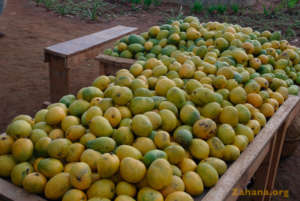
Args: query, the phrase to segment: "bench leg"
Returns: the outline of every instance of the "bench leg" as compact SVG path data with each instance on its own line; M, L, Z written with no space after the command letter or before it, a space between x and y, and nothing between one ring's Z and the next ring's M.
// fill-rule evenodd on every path
M104 66L105 75L109 76L110 75L116 75L114 74L118 71L116 70L115 69L115 65L117 64L109 64L105 63Z
M56 56L52 55L51 54L49 63L50 83L50 94L51 102L56 102L63 96L68 94L69 92L69 68L68 68L66 59Z
M99 75L106 75L105 68L105 64L101 62L99 62Z

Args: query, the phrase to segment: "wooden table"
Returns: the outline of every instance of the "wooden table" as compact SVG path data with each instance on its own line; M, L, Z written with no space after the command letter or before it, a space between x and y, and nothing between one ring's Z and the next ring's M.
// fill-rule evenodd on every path
M45 48L44 52L45 58L45 62L49 63L50 89L50 93L51 101L54 102L58 101L61 97L69 93L69 69L87 59L94 59L99 53L102 46L110 41L115 40L123 36L133 32L137 31L137 28L124 26L119 25L112 28L78 38L68 41L64 42Z

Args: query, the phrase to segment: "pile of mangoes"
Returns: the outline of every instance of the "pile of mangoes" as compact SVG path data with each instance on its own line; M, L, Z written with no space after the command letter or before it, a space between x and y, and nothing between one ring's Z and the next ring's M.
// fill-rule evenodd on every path
M153 57L146 60L139 60L128 69L121 69L114 75L102 75L95 79L91 86L82 88L76 95L65 95L58 103L54 103L36 113L34 118L27 115L20 115L14 118L8 126L5 134L0 135L0 176L11 179L12 183L22 187L29 192L43 195L50 200L77 201L87 200L94 201L177 201L193 201L193 197L202 194L205 188L213 187L227 170L227 164L236 160L290 94L298 94L298 72L300 68L300 50L285 41L274 40L277 34L253 32L251 28L214 22L200 24L197 18L188 17L182 22L174 22L171 26L173 31L184 29L188 38L195 46L192 51L183 52L175 49L164 55L159 55L159 59ZM154 26L150 29L149 37L158 36L163 28ZM129 40L144 42L144 38Z
M124 37L115 43L113 49L106 49L104 53L111 56L142 60L146 60L150 58L160 58L164 56L171 56L173 52L178 50L182 52L190 52L209 63L220 66L220 62L226 62L231 65L236 66L242 65L254 68L259 73L285 80L289 86L295 83L300 84L300 67L299 63L300 59L300 49L292 46L285 40L281 40L281 34L279 31L272 33L269 31L260 32L254 31L249 27L242 27L238 25L234 25L225 23L211 22L201 24L198 18L190 16L183 20L175 21L171 24L165 24L161 26L152 26L148 31L139 35L133 34ZM216 52L221 59L214 59L212 55L206 54L212 51ZM292 91L295 91L294 86Z

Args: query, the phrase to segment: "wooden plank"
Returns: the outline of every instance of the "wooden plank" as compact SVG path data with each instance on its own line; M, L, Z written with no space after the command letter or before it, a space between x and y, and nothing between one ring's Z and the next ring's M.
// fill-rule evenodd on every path
M63 96L69 93L69 70L71 70L67 67L65 59L55 56L50 56L49 70L50 84L50 97L52 102L56 102L57 101Z
M64 95L69 94L69 69L75 66L88 59L95 58L99 53L102 47L105 43L109 42L114 39L117 39L122 36L133 32L138 29L134 27L129 27L120 25L112 28L108 29L92 34L61 43L45 48L44 52L45 56L45 62L49 62L50 86L50 97L52 102L56 101Z
M278 110L261 131L255 138L254 140L241 155L229 168L226 172L220 179L216 186L212 188L201 201L234 200L238 199L232 195L232 189L236 187L236 186L245 187L246 184L241 185L240 182L245 181L250 177L251 178L262 161L256 160L264 151L267 146L270 146L270 143L276 132L277 131L293 109L299 102L299 97L294 96L290 96L282 106ZM257 165L257 168L252 168Z
M135 27L130 27L119 25L118 26L88 35L78 38L65 42L59 43L55 45L45 48L45 53L50 54L56 55L62 57L67 57L81 52L94 47L122 36L133 32L137 30L137 28Z
M98 59L99 65L99 71L100 75L109 75L113 74L120 69L124 68L128 69L130 66L136 62L136 60L123 58L110 56L108 55L103 54L99 54L96 58L97 61Z
M103 63L99 62L99 75L107 75L105 71L105 68Z
M273 153L271 159L270 157L270 161L269 168L270 166L269 172L269 176L267 181L266 182L266 188L270 193L274 188L275 182L277 174L279 163L283 146L286 135L287 130L291 123L294 119L298 112L300 107L300 106L299 102L294 108L292 112L291 111L289 115L287 118L284 123L278 131L278 135L276 137L276 141L275 141ZM272 197L270 196L265 196L264 199L266 201L270 201Z
M130 59L118 57L111 56L103 54L99 54L96 58L96 60L97 60L102 63L111 64L117 64L122 66L123 65L131 65L135 63L137 61L133 59Z
M274 152L277 139L278 131L276 131L273 138L270 142L270 150L262 163L258 169L255 173L254 178L255 178L254 181L255 181L254 186L250 189L259 191L257 190L263 191L267 189L267 181L270 180L271 174L270 175L271 165L271 161L273 158ZM251 196L252 199L250 200L257 201L261 201L265 199L265 195L261 194L263 195L255 196Z
M0 179L0 200L5 201L47 201L41 197L37 195L26 192L25 190L7 181L1 178Z
M235 201L239 198L236 193L235 190L239 191L240 190L244 189L244 187L248 184L249 180L253 177L254 174L260 166L260 165L264 160L269 153L272 145L271 143L268 143L257 157L255 161L252 165L253 166L248 167L246 171L243 173L241 178L231 191L229 195L223 200L221 201ZM232 172L231 176L235 175L234 174L234 172Z
M270 192L274 189L275 180L277 175L277 172L281 154L284 141L287 130L290 124L295 117L298 111L300 106L299 102L298 102L285 121L280 127L277 132L272 141L272 148L264 163L261 166L255 175L255 186L251 189L256 190L264 190ZM271 196L261 195L263 196L258 196L252 197L256 201L267 201L271 199Z

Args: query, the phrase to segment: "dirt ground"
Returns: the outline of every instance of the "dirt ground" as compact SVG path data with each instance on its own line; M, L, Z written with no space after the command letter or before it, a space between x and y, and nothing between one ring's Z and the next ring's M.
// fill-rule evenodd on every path
M25 114L34 115L35 111L39 110L42 106L43 101L49 100L49 83L48 68L47 64L43 62L43 48L64 41L101 30L119 24L131 26L136 26L141 30L145 30L150 26L158 23L162 16L156 15L151 15L151 13L143 13L136 16L117 17L113 21L97 23L89 23L72 18L60 17L53 13L47 12L42 8L36 7L28 0L8 0L8 5L0 19L0 31L5 33L6 37L0 39L0 131L4 131L6 126L12 118L18 114ZM276 183L276 189L289 189L289 199L285 199L278 197L272 199L277 201L284 200L296 201L300 200L298 192L300 188L300 146L292 157L281 162ZM87 86L96 77L98 72L97 65L94 61L89 61L71 71L73 79L71 83L71 88L73 93L83 86Z
M33 115L35 111L41 108L43 101L49 100L49 85L48 66L43 60L43 49L48 46L81 36L99 31L119 24L131 26L137 26L140 30L144 30L151 25L157 24L159 18L155 18L145 15L139 15L139 18L132 16L117 18L110 22L106 23L88 23L67 17L63 18L56 15L50 12L45 12L45 9L36 7L27 0L9 0L3 15L0 18L0 31L6 34L5 38L0 39L0 103L1 107L0 112L0 129L4 129L11 119L16 115L22 113ZM71 72L71 76L76 78L76 82L72 80L71 84L71 88L75 93L81 86L86 86L92 82L98 72L97 65L92 61L77 67Z

